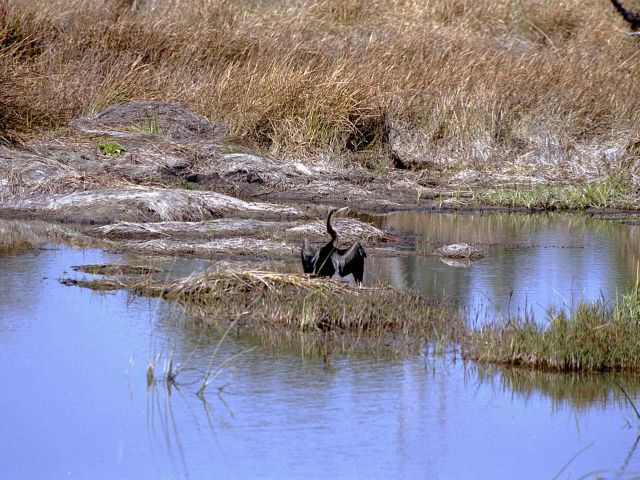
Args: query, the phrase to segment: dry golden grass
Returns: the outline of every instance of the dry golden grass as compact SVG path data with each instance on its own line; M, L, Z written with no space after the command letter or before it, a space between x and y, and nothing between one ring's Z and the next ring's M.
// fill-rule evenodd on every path
M156 268L147 266L138 266L123 264L93 264L89 265L79 265L70 267L75 271L79 271L93 275L146 275L156 273L161 273L162 271Z
M36 127L56 127L76 116L99 111L117 102L140 98L181 101L212 120L227 123L232 134L277 153L339 153L367 148L385 154L391 145L405 161L419 169L430 165L425 161L469 165L494 165L506 159L553 165L568 163L576 173L585 157L600 159L612 147L614 167L633 167L638 157L640 94L637 88L640 48L637 38L626 36L627 27L608 2L597 0L476 1L440 0L425 2L402 0L243 1L215 0L172 1L0 0L0 125L0 137L14 139Z

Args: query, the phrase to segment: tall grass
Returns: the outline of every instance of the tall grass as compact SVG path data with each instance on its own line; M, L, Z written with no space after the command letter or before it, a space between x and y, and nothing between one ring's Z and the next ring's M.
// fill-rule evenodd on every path
M363 0L262 0L122 1L94 2L87 0L0 0L0 137L32 133L35 128L55 128L72 117L98 111L114 103L139 98L182 101L213 120L228 123L232 133L275 152L309 154L370 150L385 153L389 143L418 169L428 165L425 160L459 164L499 165L505 158L550 163L580 162L586 148L612 144L629 149L622 159L633 161L633 144L640 136L637 114L640 110L638 42L624 34L626 27L608 3L597 0L476 1L436 0L430 2Z

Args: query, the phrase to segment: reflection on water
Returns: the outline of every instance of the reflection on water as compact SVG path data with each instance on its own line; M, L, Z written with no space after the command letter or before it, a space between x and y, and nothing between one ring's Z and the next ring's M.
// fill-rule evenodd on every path
M543 395L552 400L553 407L560 410L567 406L580 410L585 410L597 405L603 408L610 406L623 407L627 402L621 389L640 392L640 378L637 374L625 373L613 375L607 373L553 372L544 372L512 367L506 368L500 368L493 366L479 365L477 369L478 381L491 385L492 388L517 395L525 400L533 396Z
M550 306L569 308L580 300L614 300L617 293L633 286L640 257L640 227L578 215L550 214L529 215L514 213L502 213L453 215L407 212L400 212L383 217L381 224L386 228L394 228L417 234L415 251L428 253L441 244L462 243L475 244L484 250L486 256L465 268L450 266L434 256L414 256L372 259L369 263L370 274L367 280L378 279L400 288L412 287L428 293L445 293L464 303L469 318L481 322L501 319L533 312L537 319L544 319Z

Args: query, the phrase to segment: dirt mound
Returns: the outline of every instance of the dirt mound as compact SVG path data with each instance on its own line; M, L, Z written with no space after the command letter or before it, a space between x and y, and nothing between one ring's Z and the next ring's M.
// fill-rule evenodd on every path
M242 214L246 217L257 217L274 219L302 217L302 213L297 208L258 202L248 202L219 193L148 187L126 187L118 189L102 189L75 192L70 194L41 196L31 199L22 199L7 203L3 209L14 214L29 216L30 210L41 216L75 223L96 223L100 224L122 222L196 221Z
M226 259L234 257L243 257L262 258L272 260L287 260L295 258L295 249L286 243L279 241L257 239L246 237L235 237L233 238L222 238L210 241L183 241L167 239L155 239L147 241L128 241L120 242L116 248L117 252L126 252L147 255L174 256L190 256L215 259L219 258Z
M282 230L293 225L293 222L283 222L265 221L253 219L225 218L199 222L170 222L142 223L122 222L93 228L87 232L94 236L112 239L125 239L182 238L212 239L231 236L264 236L275 231L282 235Z
M225 129L218 125L213 124L203 117L196 114L179 103L154 101L135 101L126 103L116 104L99 113L79 118L69 122L74 126L87 133L101 133L119 136L123 134L133 136L163 136L175 140L194 140L219 141L224 135Z

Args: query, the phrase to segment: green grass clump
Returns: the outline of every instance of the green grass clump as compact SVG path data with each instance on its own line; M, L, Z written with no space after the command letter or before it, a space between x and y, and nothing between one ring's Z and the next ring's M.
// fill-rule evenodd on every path
M551 186L547 185L542 186L506 188L497 189L480 195L479 200L485 204L515 208L554 210L583 210L589 208L611 208L638 209L640 205L634 191L634 187L630 175L624 174L612 174L595 181L574 185Z
M468 357L478 361L565 371L583 371L640 370L640 280L631 292L619 296L615 304L608 304L602 301L591 303L581 302L569 315L563 311L550 312L548 325L543 325L530 318L512 320L503 325L490 325L470 334L470 343L466 346Z
M169 187L181 189L186 190L197 190L197 184L190 182L186 180L182 179L183 180L165 180L163 183Z
M226 145L221 148L221 153L226 154L236 154L245 153L245 149L241 147L237 146L230 145Z
M144 118L136 130L141 133L157 135L161 134L161 130L157 112L153 112L149 114L145 114Z
M114 142L107 142L98 144L98 147L102 154L109 156L118 156L127 150L124 146Z

